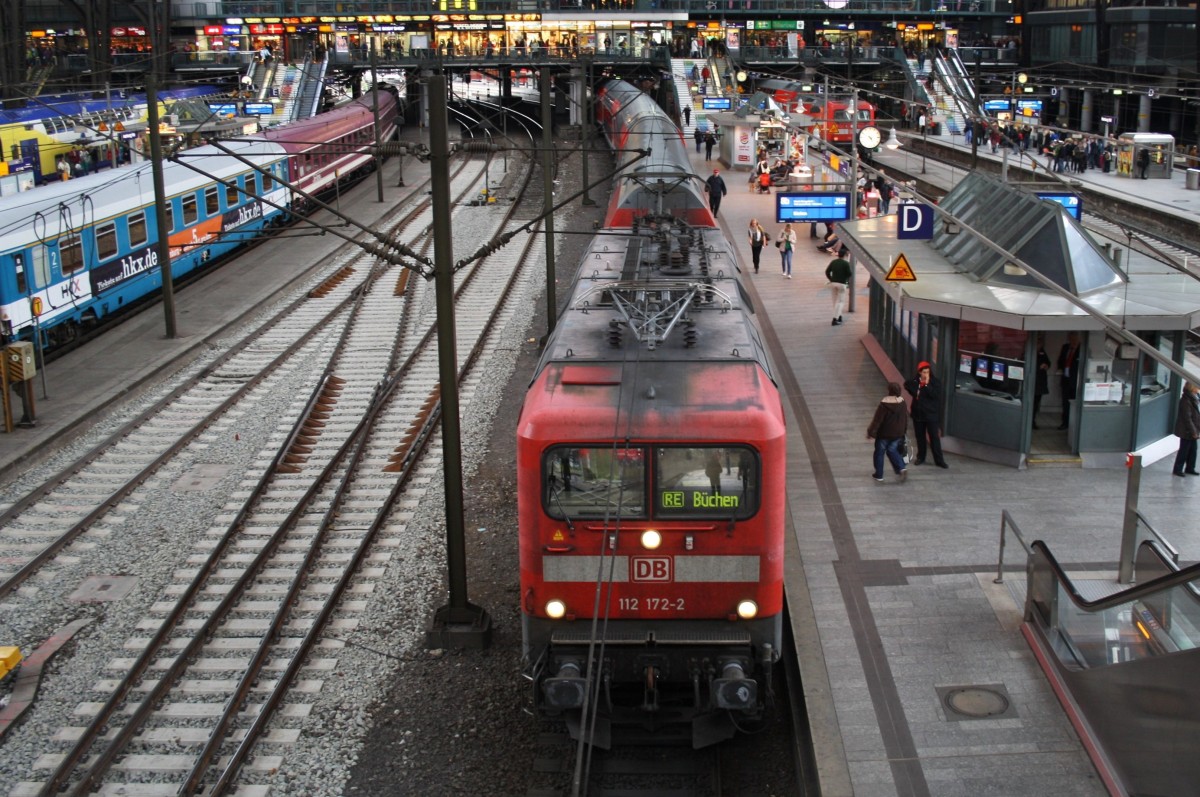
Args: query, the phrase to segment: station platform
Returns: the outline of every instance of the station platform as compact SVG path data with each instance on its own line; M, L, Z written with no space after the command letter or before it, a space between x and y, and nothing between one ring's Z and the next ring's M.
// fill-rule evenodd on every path
M866 324L868 277L859 268L854 291L857 312L844 312L844 325L831 326L831 295L823 272L832 258L816 249L806 225L800 225L791 281L781 276L780 256L773 246L763 249L760 273L753 274L746 230L756 217L774 239L783 226L774 221L774 196L750 192L745 171L733 171L692 152L693 166L702 177L719 167L729 187L718 220L741 249L748 291L763 312L780 371L789 433L788 505L789 511L788 595L823 796L828 797L1027 795L1101 795L1109 793L1020 629L1025 586L1024 553L1010 538L1003 584L995 583L1002 511L1009 511L1028 539L1044 540L1075 577L1116 583L1127 471L1039 467L1022 470L947 454L949 469L912 465L903 484L886 467L884 483L872 480L873 443L864 434L888 381L900 377L877 366ZM1200 532L1192 521L1200 505L1200 480L1172 478L1169 458L1142 471L1141 510L1189 562L1198 559Z
M1010 148L1007 160L1011 170L1032 170L1038 180L1059 181L1065 188L1072 182L1079 182L1088 192L1095 192L1120 201L1128 201L1135 196L1138 204L1181 222L1194 223L1200 219L1200 190L1186 189L1186 170L1176 168L1169 178L1141 179L1118 175L1114 166L1108 173L1098 169L1088 169L1081 173L1049 171L1053 160L1029 150L1015 154ZM892 167L949 190L967 173L966 169L940 162L932 157L923 158L919 151L903 146L895 151L882 146L874 156L875 160L885 168ZM961 136L939 135L927 137L926 142L934 147L952 148L969 156L973 147ZM1005 160L1004 147L993 153L989 144L983 143L978 147L978 158L1001 166ZM897 128L897 136L903 145L911 141L914 145L922 143L922 137L914 131ZM1021 179L1014 173L1012 179ZM1085 201L1084 211L1089 210Z

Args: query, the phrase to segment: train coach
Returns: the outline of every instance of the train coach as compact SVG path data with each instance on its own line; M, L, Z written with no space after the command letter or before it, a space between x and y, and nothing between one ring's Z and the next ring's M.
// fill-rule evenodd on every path
M57 179L56 158L78 146L82 140L94 143L103 134L98 130L102 123L110 128L118 122L123 124L144 121L147 115L146 94L140 93L101 98L87 93L43 96L31 99L25 108L0 110L0 150L9 155L16 153L22 158L29 158L36 166L34 180ZM221 91L215 86L204 85L164 89L159 95L162 114L166 112L166 103L186 99L202 99L218 95Z
M823 95L813 93L813 85L772 78L758 81L756 85L758 89L767 93L790 113L803 113L815 120L809 130L820 135L823 140L838 144L847 144L855 140L855 132L875 124L875 109L873 104L860 98L855 102L855 107L851 109L849 96L835 96L827 98Z
M604 226L628 228L635 217L646 212L669 213L691 224L712 227L716 224L703 191L703 182L694 178L688 159L688 150L680 129L649 95L624 81L610 81L597 90L597 120L616 156L617 174Z
M620 726L689 729L694 747L715 743L756 722L770 698L771 673L782 640L785 429L781 402L752 306L739 285L736 250L717 226L690 222L701 199L685 150L659 160L640 178L621 174L640 188L614 198L609 224L592 241L582 262L572 296L545 348L522 406L517 432L519 540L524 653L539 714L564 719L574 736L603 747ZM651 114L622 84L608 84L600 96L623 97L604 122L615 142L632 142ZM641 122L623 127L622 113L633 113Z
M158 290L162 284L151 163L144 162L0 198L0 323L6 336L31 339L37 331L51 348L75 337L78 331ZM273 129L261 135L185 150L163 165L171 272L177 278L252 240L267 226L304 210L302 200L291 191L292 184L314 194L355 177L374 164L368 146L374 139L371 101L362 98L305 123ZM380 92L381 129L386 141L395 134L397 102L394 92Z

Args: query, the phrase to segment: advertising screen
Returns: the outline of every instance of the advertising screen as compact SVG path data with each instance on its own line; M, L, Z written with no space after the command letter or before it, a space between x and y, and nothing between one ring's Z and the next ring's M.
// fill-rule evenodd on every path
M850 194L846 193L776 193L776 219L777 223L800 222L844 221L850 218L849 209Z

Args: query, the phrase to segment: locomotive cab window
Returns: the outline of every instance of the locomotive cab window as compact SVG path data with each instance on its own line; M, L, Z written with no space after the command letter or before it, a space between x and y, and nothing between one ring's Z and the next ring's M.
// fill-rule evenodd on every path
M543 477L545 508L551 517L645 517L645 450L640 448L586 447L559 446L548 451L543 458Z
M697 446L693 447L662 447L655 450L654 513L656 517L692 517L745 519L753 515L758 508L760 489L760 464L754 450L746 446Z

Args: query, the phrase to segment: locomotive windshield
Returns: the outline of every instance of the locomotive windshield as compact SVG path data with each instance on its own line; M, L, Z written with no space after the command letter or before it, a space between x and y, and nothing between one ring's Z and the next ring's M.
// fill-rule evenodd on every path
M707 446L703 447L662 447L655 450L654 514L658 517L744 519L753 515L757 507L760 480L758 459L751 448L744 446Z
M759 458L751 447L740 446L665 446L652 449L654 459L653 510L646 507L646 450L641 448L581 447L558 446L548 451L543 461L546 512L553 517L639 517L682 518L747 519L757 512L761 480Z
M641 448L571 447L561 446L548 451L544 461L547 513L554 517L639 517L645 515L645 450Z

